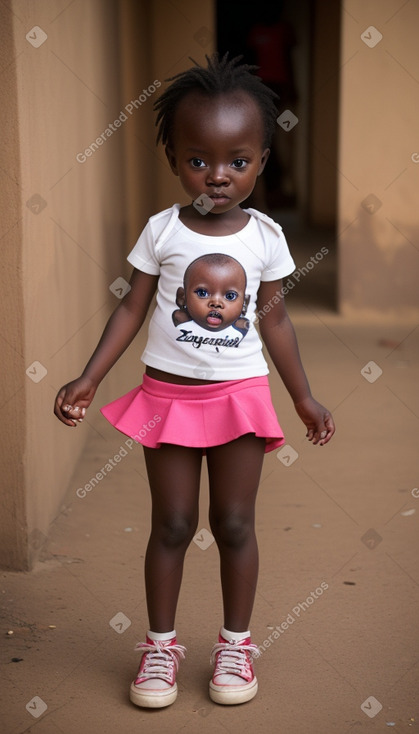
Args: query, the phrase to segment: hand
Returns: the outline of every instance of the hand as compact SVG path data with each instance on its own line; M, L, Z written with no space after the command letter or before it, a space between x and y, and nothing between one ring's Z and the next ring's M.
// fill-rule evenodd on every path
M87 377L83 376L63 386L58 393L55 400L54 409L54 413L58 419L67 425L77 427L77 421L81 423L85 415L86 411L93 399L97 386Z
M329 442L335 432L335 425L331 414L327 409L310 396L295 404L295 408L299 416L307 428L306 437L315 444L319 443L320 447Z

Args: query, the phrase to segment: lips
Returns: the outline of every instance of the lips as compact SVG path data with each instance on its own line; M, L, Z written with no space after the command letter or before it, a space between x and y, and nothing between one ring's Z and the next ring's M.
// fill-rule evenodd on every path
M208 315L206 319L207 323L211 326L219 326L223 321L222 315L217 312L218 311L211 311Z
M209 197L214 203L216 205L226 204L230 199L229 197L224 194L220 193L213 193L209 195Z

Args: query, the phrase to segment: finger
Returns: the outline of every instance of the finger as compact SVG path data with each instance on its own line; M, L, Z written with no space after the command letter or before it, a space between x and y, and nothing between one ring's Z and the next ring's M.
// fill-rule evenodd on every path
M325 419L325 425L328 431L332 433L332 436L335 431L335 426L332 415L330 414L326 414Z
M313 445L317 445L318 444L323 445L323 441L326 439L327 435L327 430L324 426L320 426L314 431Z
M309 441L312 441L314 436L314 430L311 428L310 427L307 431L306 436L307 437Z
M328 443L332 437L333 436L333 432L330 432L328 431L325 438L322 440L321 445L324 445Z
M82 407L79 405L72 406L70 405L65 405L62 409L66 414L68 418L74 419L81 423L82 422L86 412L86 408Z
M63 388L57 395L55 400L54 409L58 408L61 409L61 407L64 401L65 394L65 390Z
M319 445L322 446L325 444L328 432L327 429L325 429L321 431L318 441Z
M324 421L325 423L325 429L322 433L326 434L322 438L321 445L324 445L330 441L335 432L335 427L333 419L331 415L327 414Z
M76 425L75 421L66 416L66 414L62 412L62 410L56 404L54 411L54 413L58 419L66 425L70 426L75 427Z
M73 417L70 415L72 407L66 399L66 394L65 390L61 390L57 396L54 407L54 413L58 419L66 425L72 427L76 427L75 421L71 419Z
M86 408L83 407L79 405L75 405L77 406L65 406L69 408L68 412L71 412L74 416L75 417L79 419L84 417L86 413Z
M75 407L77 408L73 409L78 412L77 413L78 416L77 419L79 423L83 422L83 418L85 417L86 409L86 408L78 406ZM76 410L79 408L79 411Z

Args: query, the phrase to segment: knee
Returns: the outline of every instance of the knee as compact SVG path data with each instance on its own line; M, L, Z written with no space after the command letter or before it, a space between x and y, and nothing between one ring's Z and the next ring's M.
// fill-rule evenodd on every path
M197 520L191 520L183 516L178 516L174 515L155 525L154 530L157 534L161 543L167 547L174 548L189 545L195 532L197 525Z
M254 535L254 525L253 521L238 515L233 514L216 520L212 519L211 528L217 544L233 548L240 548L246 544Z

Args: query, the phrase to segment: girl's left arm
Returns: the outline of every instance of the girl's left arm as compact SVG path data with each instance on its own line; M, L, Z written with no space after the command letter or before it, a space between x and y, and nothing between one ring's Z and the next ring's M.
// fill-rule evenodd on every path
M301 361L295 332L286 310L283 296L278 296L281 292L282 280L276 281L261 282L257 300L257 308L259 315L259 325L261 337L278 372L294 403L296 411L306 426L308 439L315 444L323 445L329 442L335 431L334 421L329 411L312 397L308 381Z

